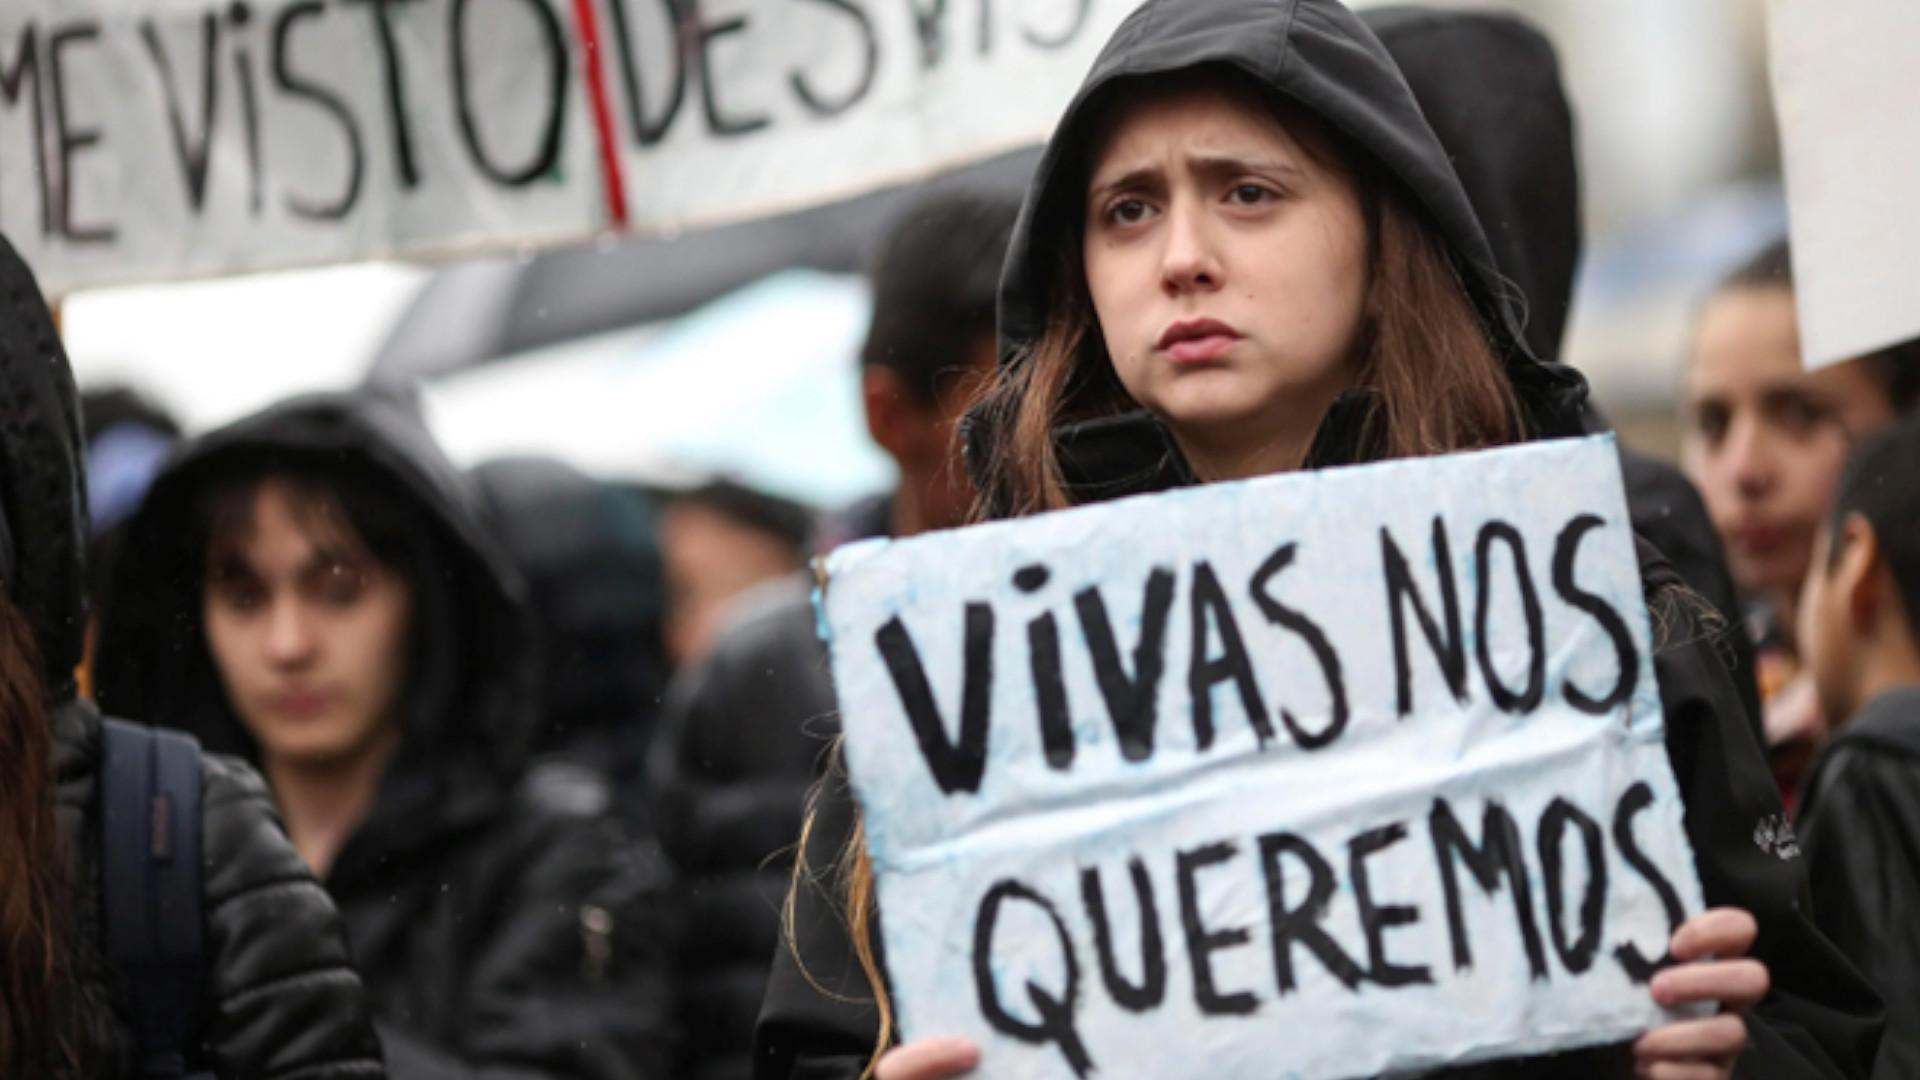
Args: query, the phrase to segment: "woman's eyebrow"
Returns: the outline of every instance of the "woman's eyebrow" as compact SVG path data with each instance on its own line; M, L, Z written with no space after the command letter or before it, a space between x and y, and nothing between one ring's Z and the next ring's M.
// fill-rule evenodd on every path
M1159 182L1161 171L1158 167L1148 165L1130 169L1116 177L1103 180L1097 177L1095 183L1089 186L1089 201L1097 201L1101 197L1116 191L1133 190L1149 186Z
M1297 179L1304 175L1302 170L1291 162L1281 158L1241 157L1230 155L1192 155L1187 158L1187 167L1197 173L1210 176L1250 174L1260 174L1291 179Z

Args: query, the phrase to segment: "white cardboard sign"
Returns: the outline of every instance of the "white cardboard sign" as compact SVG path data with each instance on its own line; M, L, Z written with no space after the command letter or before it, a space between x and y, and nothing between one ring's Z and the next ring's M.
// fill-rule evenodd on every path
M358 0L10 0L0 7L0 227L55 294L86 285L191 277L380 257L432 255L584 239L606 231L674 229L774 212L898 182L1043 139L1132 0Z
M1614 443L1608 436L1208 486L837 552L828 560L822 605L845 725L847 758L876 870L886 959L903 1037L961 1034L984 1044L983 1076L1338 1077L1540 1052L1626 1038L1668 1019L1644 986L1674 927L1703 904L1666 750L1648 624Z
M1920 336L1920 276L1912 262L1920 248L1920 215L1914 211L1914 177L1920 176L1920 83L1920 5L1882 0L1772 0L1769 10L1770 62L1788 198L1796 296L1805 365L1813 369L1861 356Z

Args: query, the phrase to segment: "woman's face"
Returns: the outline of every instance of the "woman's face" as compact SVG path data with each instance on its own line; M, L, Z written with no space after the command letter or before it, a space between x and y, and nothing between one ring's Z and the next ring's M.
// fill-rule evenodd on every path
M405 580L370 554L339 515L298 499L283 482L268 479L254 495L250 527L210 551L203 597L203 620L209 648L232 707L267 758L298 767L332 767L348 764L392 746L400 733L396 707L406 674L406 647L412 612L412 591Z
M1828 513L1837 479L1855 440L1892 419L1886 393L1858 360L1809 372L1802 367L1793 293L1786 288L1732 288L1713 297L1702 311L1687 372L1683 460L1725 544L1732 575L1743 588L1770 595L1789 608L1809 565L1817 531Z
M1350 359L1361 322L1367 285L1367 227L1359 194L1348 176L1306 149L1268 108L1224 89L1200 87L1144 99L1120 114L1094 161L1087 194L1083 258L1088 288L1114 370L1131 397L1166 422L1201 474L1213 480L1297 467L1330 403L1352 380Z

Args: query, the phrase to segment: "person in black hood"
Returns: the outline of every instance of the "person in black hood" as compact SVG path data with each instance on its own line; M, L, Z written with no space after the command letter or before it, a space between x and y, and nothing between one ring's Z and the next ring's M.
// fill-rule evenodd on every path
M1395 64L1360 20L1333 0L1149 0L1121 25L1057 128L1031 188L1001 284L1001 376L969 418L966 453L988 516L1028 514L1134 491L1576 434L1583 428L1584 380L1532 353L1473 207ZM1734 1075L1779 1076L1863 1076L1878 1040L1877 1000L1801 912L1802 878L1789 850L1753 840L1781 811L1726 669L1699 629L1699 601L1651 546L1641 545L1643 584L1663 634L1656 663L1667 717L1667 746L1687 804L1687 824L1711 910L1680 929L1670 947L1683 968L1655 975L1650 992L1665 1005L1694 1000L1728 1011L1650 1032L1630 1046L1449 1072L1485 1076ZM790 946L779 959L759 1027L760 1076L877 1076L890 1080L961 1075L975 1059L971 1047L942 1039L891 1049L870 876L852 803L837 784L824 789L807 831L790 910Z
M610 782L615 806L635 832L645 827L644 762L671 667L664 642L665 588L658 514L644 495L618 489L554 459L514 456L485 462L470 470L491 513L492 529L527 584L539 639L539 721L531 752L557 766L586 767Z
M154 722L194 733L209 747L258 761L272 786L296 846L338 903L396 1077L451 1077L510 1068L515 1076L660 1077L669 1047L663 881L610 817L525 779L535 709L521 583L478 522L464 479L436 448L410 403L367 394L324 394L289 400L190 443L170 462L127 527L127 549L103 602L96 683L103 704L143 710Z
M133 999L136 986L107 959L101 820L110 793L103 773L103 719L93 705L74 696L85 628L86 483L73 381L54 326L30 272L4 238L0 243L0 482L0 756L8 775L0 787L0 1028L0 1076L127 1079L135 1076L139 1019L154 1003ZM337 913L290 846L259 777L241 762L210 755L201 758L202 967L184 1065L223 1078L373 1078L385 1075L360 980L350 966Z

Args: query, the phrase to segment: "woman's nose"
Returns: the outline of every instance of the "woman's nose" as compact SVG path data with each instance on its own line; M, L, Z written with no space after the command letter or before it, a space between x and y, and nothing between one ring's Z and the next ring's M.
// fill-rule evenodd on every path
M1168 211L1162 275L1164 291L1171 297L1191 292L1218 289L1223 281L1222 267L1211 242L1203 215L1193 208L1177 204Z

